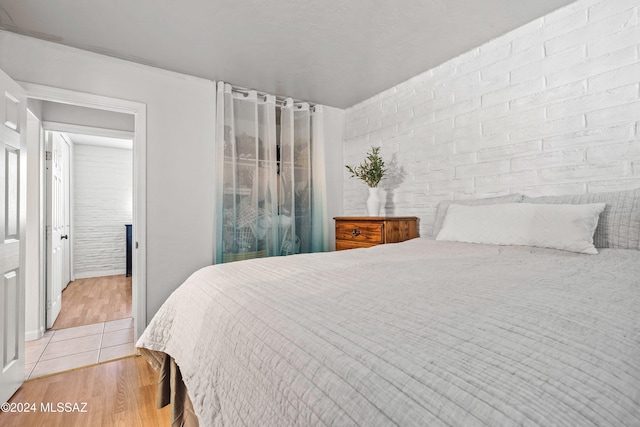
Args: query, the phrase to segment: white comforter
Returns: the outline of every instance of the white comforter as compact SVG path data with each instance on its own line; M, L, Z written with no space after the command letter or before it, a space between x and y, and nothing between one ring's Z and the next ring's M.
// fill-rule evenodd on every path
M208 267L195 273L169 297L136 345L171 355L179 366L201 426L234 425L265 426L309 425L496 426L534 425L539 426L640 426L640 251L604 249L599 255L583 255L553 250L522 247L503 247L434 241L422 238L403 243L341 252L253 260Z

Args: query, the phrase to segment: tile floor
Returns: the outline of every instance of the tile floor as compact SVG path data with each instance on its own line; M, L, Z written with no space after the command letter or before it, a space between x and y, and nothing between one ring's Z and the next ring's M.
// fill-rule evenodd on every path
M124 319L56 330L48 330L41 339L26 342L25 379L29 379L103 362L135 354L135 348L133 328L133 317Z

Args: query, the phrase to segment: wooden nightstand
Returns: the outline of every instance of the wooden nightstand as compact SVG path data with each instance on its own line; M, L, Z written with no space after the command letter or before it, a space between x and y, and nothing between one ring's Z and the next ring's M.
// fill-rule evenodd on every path
M369 247L389 243L395 243L400 242L418 237L418 217L377 217L363 216L361 217L335 217L336 234L336 250L340 250Z

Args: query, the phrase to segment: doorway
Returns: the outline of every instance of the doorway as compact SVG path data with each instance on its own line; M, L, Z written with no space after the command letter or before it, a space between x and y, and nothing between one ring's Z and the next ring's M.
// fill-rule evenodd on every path
M63 90L39 85L23 84L30 99L77 107L94 109L131 115L134 124L133 131L125 135L129 137L129 163L131 171L130 175L133 183L129 190L132 203L130 219L123 222L133 224L132 249L132 276L128 279L131 289L131 310L133 317L109 324L105 323L89 325L88 329L92 329L91 335L86 341L94 340L105 341L105 334L129 328L134 340L141 333L146 323L145 250L144 226L145 222L145 178L144 168L146 108L144 104ZM41 125L52 135L56 135L70 142L72 160L74 148L83 147L79 151L91 151L84 138L105 139L122 139L123 131L111 130L106 128L77 125L62 122L53 122L44 120ZM70 221L70 233L62 231L61 237L65 236L69 237L70 249L65 266L69 272L69 277L72 282L85 279L93 274L85 269L84 273L78 273L78 269L74 268L74 261L77 255L74 250L74 238L78 234L74 230L74 219L72 214ZM61 338L79 340L82 336L72 337L77 331L61 330L55 333ZM41 304L46 308L47 300L41 298ZM78 145L72 140L75 138L83 141ZM125 236L125 224L123 223L121 235ZM42 234L46 234L49 230L42 230ZM42 334L46 338L50 331ZM113 269L110 273L120 273ZM70 192L75 192L72 185ZM123 262L122 270L126 269ZM46 289L41 293L46 295Z
M52 158L47 161L47 176L56 181L56 146L61 146L62 181L63 194L57 206L63 206L59 230L53 218L57 213L49 209L46 213L48 230L52 238L47 240L51 247L47 251L50 255L47 280L53 284L47 288L47 328L56 330L131 317L131 272L127 265L127 231L132 223L132 150L133 140L124 138L128 131L114 130L115 137L103 136L112 132L103 128L93 129L83 126L77 133L46 130L47 145L52 149ZM55 244L60 246L60 259L53 258L56 251ZM47 130L59 126L46 121ZM51 106L46 103L44 111L50 110ZM59 270L61 274L52 274Z
M32 378L134 355L133 319L131 309L131 277L126 275L126 225L132 224L132 140L101 136L110 132L103 128L96 129L91 135L89 127L78 128L82 133L61 132L54 130L59 124L45 121L46 168L46 256L46 308L47 332L40 339L26 342L25 376ZM56 104L45 103L42 109L44 118L52 117ZM113 131L121 135L125 131Z

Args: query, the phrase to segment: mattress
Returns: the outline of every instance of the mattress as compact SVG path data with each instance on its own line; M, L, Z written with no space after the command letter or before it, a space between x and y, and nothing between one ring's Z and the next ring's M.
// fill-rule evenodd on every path
M177 364L201 426L243 425L278 426L352 425L451 426L579 426L640 426L640 250L601 249L599 255L586 255L541 248L479 245L418 238L407 242L346 251L251 260L208 267L197 271L167 299L137 343L139 347L168 354Z

